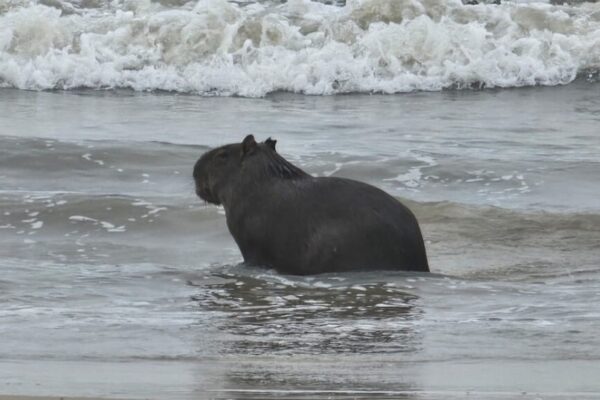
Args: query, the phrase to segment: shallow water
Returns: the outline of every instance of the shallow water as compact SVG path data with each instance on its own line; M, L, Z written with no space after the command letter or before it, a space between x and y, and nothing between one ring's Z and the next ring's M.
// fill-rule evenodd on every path
M597 84L581 80L566 86L495 91L452 91L385 96L360 95L315 97L278 93L262 99L209 98L187 95L109 91L32 92L8 89L0 90L0 259L0 393L173 398L461 398L468 393L477 398L594 398L599 395L600 297L598 171L600 105ZM237 265L242 258L227 231L222 209L204 204L194 196L190 171L196 158L210 147L240 139L247 133L278 139L278 151L313 174L343 176L368 181L398 196L412 208L422 224L433 275L380 272L294 277Z

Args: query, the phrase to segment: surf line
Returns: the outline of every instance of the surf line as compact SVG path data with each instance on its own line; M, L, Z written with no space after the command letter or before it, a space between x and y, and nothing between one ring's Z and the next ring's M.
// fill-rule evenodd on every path
M237 393L283 395L287 394L294 395L300 394L335 395L376 395L380 396L431 395L439 396L440 395L456 397L462 397L466 395L475 396L482 395L512 398L510 399L519 398L526 399L531 397L536 398L543 395L543 398L564 398L567 396L578 398L593 398L597 399L600 395L600 392L563 392L509 391L435 391L403 390L398 391L390 390L375 390L371 391L367 390L297 390L271 389L213 389L206 392L221 393Z

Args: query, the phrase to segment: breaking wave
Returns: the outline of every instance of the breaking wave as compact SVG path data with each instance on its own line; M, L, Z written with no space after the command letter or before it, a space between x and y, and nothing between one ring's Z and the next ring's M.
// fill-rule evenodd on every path
M259 2L235 3L222 0L201 0L197 2L116 1L109 3L79 0L68 2L57 0L38 2L0 0L0 86L38 90L85 88L103 89L126 88L142 91L162 90L207 95L260 97L277 90L317 95L358 92L373 93L396 93L422 90L435 91L447 88L484 88L566 84L581 76L595 77L600 66L600 3L585 3L574 5L554 5L543 3L516 3L465 5L458 0L351 0L341 7L303 0L291 0L284 4Z

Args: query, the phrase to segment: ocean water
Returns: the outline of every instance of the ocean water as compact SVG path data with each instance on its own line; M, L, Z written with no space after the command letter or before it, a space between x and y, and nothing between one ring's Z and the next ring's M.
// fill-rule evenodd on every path
M600 3L559 4L524 2L467 6L455 1L350 1L331 4L296 0L285 2L47 0L38 2L0 1L0 394L179 399L217 398L264 399L386 398L419 399L592 399L600 397L600 132ZM209 148L240 140L249 132L259 139L276 138L280 153L315 176L344 176L379 186L405 202L417 215L425 237L432 273L368 272L297 277L240 265L241 255L226 228L224 210L195 198L191 174L195 160Z

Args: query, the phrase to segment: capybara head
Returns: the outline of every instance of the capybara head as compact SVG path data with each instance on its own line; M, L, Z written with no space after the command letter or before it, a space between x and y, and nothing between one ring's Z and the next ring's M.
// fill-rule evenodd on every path
M275 149L276 141L270 138L262 143L257 143L252 135L248 135L241 143L228 144L214 149L207 152L196 162L193 173L197 194L201 199L214 204L221 204L234 188L241 190L244 183L253 182L259 182L264 179L277 176L281 178L304 175L305 173L278 155Z

